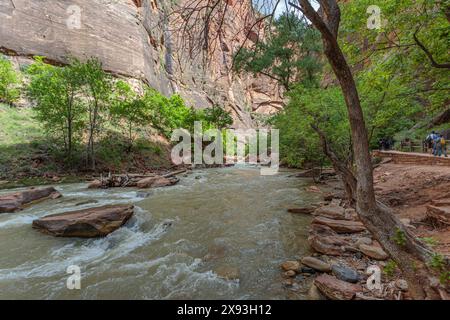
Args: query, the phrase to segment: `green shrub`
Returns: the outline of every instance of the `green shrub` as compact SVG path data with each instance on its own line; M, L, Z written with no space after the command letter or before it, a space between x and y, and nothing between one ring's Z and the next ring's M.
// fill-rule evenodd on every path
M6 103L11 104L16 101L17 101L20 96L20 91L18 87L20 83L19 76L15 71L10 61L0 55L0 101Z

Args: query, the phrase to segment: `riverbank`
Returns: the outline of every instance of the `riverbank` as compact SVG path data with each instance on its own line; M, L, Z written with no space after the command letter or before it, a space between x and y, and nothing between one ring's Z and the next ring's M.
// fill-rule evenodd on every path
M296 285L298 276L303 277L308 273L314 274L308 297L310 299L360 299L364 300L381 299L396 300L409 299L408 286L399 269L359 221L355 211L343 198L343 190L338 179L329 179L317 191L326 186L332 193L322 192L327 203L314 208L290 208L291 214L311 214L313 218L309 233L308 242L314 254L292 261L288 261L280 266L286 279L284 283L289 288ZM438 260L450 258L450 228L447 220L450 210L450 167L382 163L374 171L374 179L378 199L390 206L409 230L434 250L436 255L430 263L436 274L435 286L443 299L450 299L449 288L450 280L449 273L443 265L438 265ZM369 277L374 272L380 272L380 289L369 289L367 285Z

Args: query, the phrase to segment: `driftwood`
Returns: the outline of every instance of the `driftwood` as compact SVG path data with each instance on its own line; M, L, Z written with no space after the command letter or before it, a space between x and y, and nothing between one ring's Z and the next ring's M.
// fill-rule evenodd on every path
M137 187L147 180L158 180L170 178L187 171L186 169L179 170L162 175L150 174L125 174L115 175L110 173L106 176L101 175L100 178L94 180L89 184L88 188L95 189L105 189L117 187Z

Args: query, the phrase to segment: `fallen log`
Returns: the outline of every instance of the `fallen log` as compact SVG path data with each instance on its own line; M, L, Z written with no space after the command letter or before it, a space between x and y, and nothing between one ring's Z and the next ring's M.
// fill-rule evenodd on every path
M184 173L188 170L186 169L180 169L182 170L178 170L164 175L161 177L167 178L172 177L179 174Z
M0 213L7 213L14 212L20 210L24 208L24 206L29 205L35 202L44 200L48 198L55 199L62 196L55 188L51 187L46 188L36 189L32 188L24 191L3 195L0 196Z

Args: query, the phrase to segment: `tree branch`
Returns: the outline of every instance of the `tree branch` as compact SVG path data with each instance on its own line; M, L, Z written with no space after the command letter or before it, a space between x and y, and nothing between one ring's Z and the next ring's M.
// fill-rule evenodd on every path
M450 63L441 63L443 64L436 62L436 61L431 53L425 46L418 38L417 35L420 30L420 28L416 30L416 31L413 35L414 40L418 46L422 49L430 61L433 67L443 69L450 69Z

